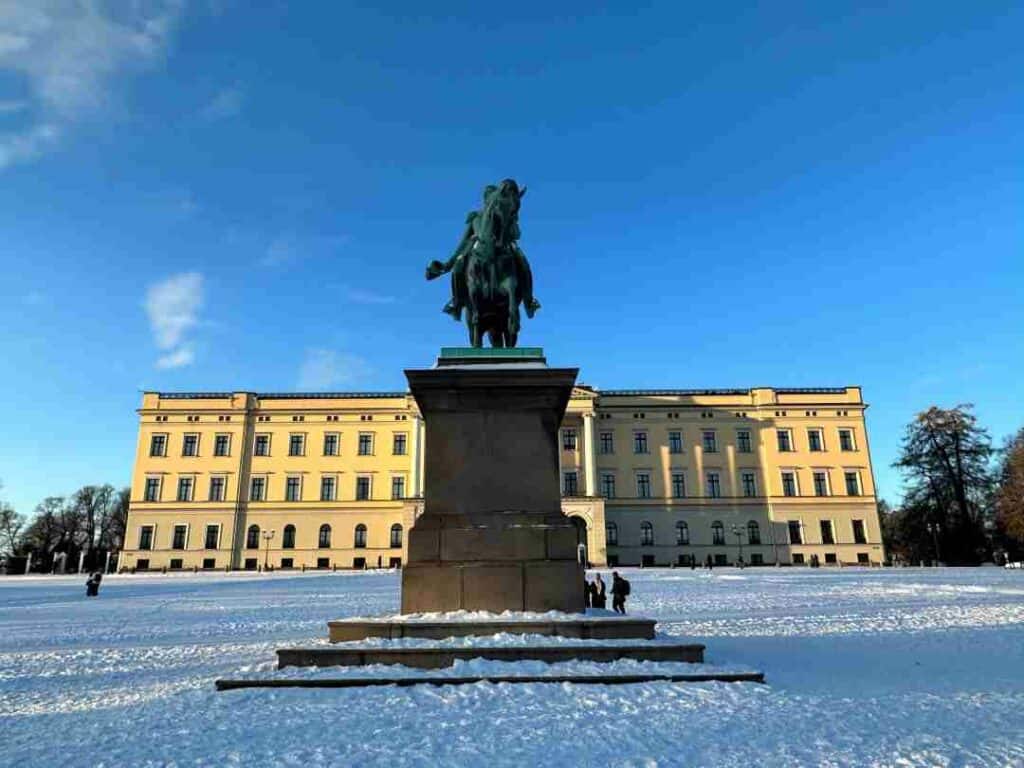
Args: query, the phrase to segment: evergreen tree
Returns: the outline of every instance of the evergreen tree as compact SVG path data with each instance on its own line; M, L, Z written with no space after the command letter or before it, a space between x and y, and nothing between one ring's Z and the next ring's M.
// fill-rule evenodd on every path
M960 405L951 409L942 409L934 406L921 413L907 426L896 467L904 471L908 480L903 509L908 527L905 532L923 538L917 549L925 549L929 537L934 538L933 547L939 549L942 561L952 564L978 564L986 555L988 548L984 530L984 515L993 484L989 465L993 452L989 435L978 424L971 405Z

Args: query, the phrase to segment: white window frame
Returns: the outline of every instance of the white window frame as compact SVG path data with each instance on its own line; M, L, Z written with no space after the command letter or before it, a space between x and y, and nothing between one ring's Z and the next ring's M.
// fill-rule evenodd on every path
M390 477L390 495L391 500L400 500L408 498L409 484L406 473L392 473ZM400 497L394 497L394 483L395 479L402 479L402 491L403 495ZM371 491L372 489L372 482L371 484Z
M740 486L743 493L742 494L744 498L758 498L758 486L757 473L755 470L747 469L740 469ZM744 480L744 475L750 475L753 480L753 494L748 496L746 493L746 486Z
M785 492L785 474L791 474L793 478L794 495L791 498L796 498L801 496L800 488L799 475L798 471L794 468L780 468L779 472L781 497L788 497Z
M567 481L570 476L573 478L573 485L576 491L571 495L575 496L579 496L580 487L579 482L579 470L575 469L571 470L563 470L562 477L562 495L569 495L567 487L568 485Z
M150 432L149 458L167 458L168 454L169 439L170 435L166 432ZM153 438L157 437L160 436L164 437L163 444L163 453L157 454L152 453L153 445Z
M336 431L331 431L323 433L322 451L322 455L326 457L337 457L341 455L341 433ZM326 451L328 438L333 436L335 439L335 452L330 454Z
M704 473L704 498L722 498L721 470L716 469L707 469ZM716 484L718 492L717 495L709 493L711 485L710 479L713 475L717 480Z
M318 500L324 502L330 502L337 501L340 479L337 473L321 473ZM324 479L329 479L333 481L330 497L325 499L323 497ZM301 480L300 485L301 488Z
M247 499L250 502L262 503L268 501L269 491L269 475L264 473L258 473L250 476L250 481L248 490ZM254 499L252 494L253 482L256 479L263 479L263 493L261 499Z
M222 525L221 523L208 523L204 526L203 533L204 531L203 551L219 551L221 548L221 544L223 532ZM212 549L206 548L206 538L207 530L211 527L217 528L216 547Z
M253 440L253 456L259 458L270 457L272 454L272 445L273 435L269 432L259 432L254 435ZM266 453L263 454L257 453L256 445L259 437L267 437L267 446Z
M371 456L375 455L376 442L375 437L375 432L369 431L360 431L358 434L356 452L358 456ZM369 436L369 452L363 453L361 449L363 436Z
M137 551L143 552L152 552L156 550L156 543L157 523L150 523L148 524L142 524L138 526ZM147 528L151 530L149 548L144 550L141 546L142 542L142 531Z
M843 468L844 480L843 486L845 495L852 497L855 496L850 494L847 485L847 475L852 474L855 476L858 494L857 492L856 496L864 496L864 490L860 469L858 468Z
M368 473L358 473L355 478L355 501L369 501L373 500L373 475ZM359 483L360 479L366 479L368 482L368 492L366 498L364 499L359 498Z
M825 429L822 427L808 427L807 430L808 452L813 453L823 453L827 451L825 436ZM818 433L820 448L817 452L812 448L811 437L812 432Z
M717 430L713 429L702 429L701 432L701 442L700 442L702 453L719 453L719 443ZM706 445L706 439L707 435L711 435L712 448L710 450Z
M302 501L304 496L303 479L304 481L303 475L294 473L285 475L285 488L284 501L293 503ZM289 481L293 479L298 479L298 496L294 499L289 499L288 496Z
M792 453L796 451L794 439L793 429L789 427L776 427L776 447L778 453ZM788 450L783 450L779 444L779 439L780 433L786 435L788 446Z
M833 494L833 490L831 484L831 474L828 468L811 468L812 478L812 489L815 490L815 497L822 498L831 497ZM820 473L825 475L825 495L820 497L817 496L814 480L815 480L815 475Z
M652 472L648 470L634 471L634 490L637 498L653 498L653 491L651 479ZM641 495L640 490L640 477L646 477L648 494L646 495Z
M214 449L213 458L223 458L231 456L232 446L232 433L228 432L219 432L214 434ZM216 452L218 440L223 437L227 439L227 449L225 454L217 454Z
M177 522L172 524L171 531L172 532L170 551L188 551L189 547L190 531L190 524L187 522ZM174 548L174 538L175 532L178 527L184 527L185 529L184 546L180 549Z
M288 447L288 457L304 457L307 455L308 439L308 433L304 432L289 432ZM301 437L301 449L300 453L292 453L292 442L295 437Z
M148 474L144 476L143 490L143 502L148 503L159 503L162 499L162 494L163 476L159 474ZM154 499L147 499L147 487L150 480L157 480L157 486L156 493Z
M208 495L208 501L217 502L226 502L228 495L228 477L226 473L211 473L209 478ZM216 500L211 498L214 478L223 480L222 498Z
M738 428L736 431L736 452L743 454L753 454L753 447L752 430L749 428ZM740 445L741 447L740 434L745 433L747 437L748 450L741 450Z
M198 458L200 455L201 433L197 432L187 432L182 434L182 452L181 454L182 458ZM195 443L195 452L191 454L185 453L185 448L187 437L193 436L196 438Z
M178 482L175 489L175 502L186 503L194 501L197 482L197 475L194 473L179 473L178 478ZM191 481L189 488L188 498L184 499L180 499L180 481L183 479L190 479Z
M856 430L852 427L847 427L837 427L837 444L841 452L850 453L858 451L858 444L856 434ZM848 450L842 449L842 444L841 433L845 431L849 432L851 448Z

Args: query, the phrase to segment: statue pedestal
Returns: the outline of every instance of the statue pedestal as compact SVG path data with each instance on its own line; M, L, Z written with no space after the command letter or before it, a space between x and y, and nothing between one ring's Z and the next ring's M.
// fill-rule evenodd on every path
M558 431L578 370L548 368L539 350L522 349L444 350L435 369L405 371L410 387L423 416L426 430L425 509L408 533L408 561L402 573L402 614L459 610L583 612L584 568L578 561L579 529L562 513L558 471Z

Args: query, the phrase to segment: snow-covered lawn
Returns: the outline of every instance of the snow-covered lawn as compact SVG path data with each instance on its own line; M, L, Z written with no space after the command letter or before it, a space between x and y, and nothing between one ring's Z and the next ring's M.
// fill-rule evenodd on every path
M708 644L706 662L719 668L763 670L769 685L659 683L616 686L541 684L334 690L281 689L214 692L217 677L273 676L275 648L324 641L328 618L394 613L399 602L396 573L107 577L98 599L85 600L83 578L0 579L0 765L18 766L210 766L661 765L1024 765L1024 571L990 570L802 570L628 571L633 588L628 610L656 617L664 634Z

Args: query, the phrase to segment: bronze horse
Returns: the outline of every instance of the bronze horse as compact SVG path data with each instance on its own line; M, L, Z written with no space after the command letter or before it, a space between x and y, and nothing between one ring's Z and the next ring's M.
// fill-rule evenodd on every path
M488 186L484 192L484 204L480 211L470 213L462 240L451 259L445 264L435 260L428 266L426 275L428 280L450 271L452 275L452 300L444 309L458 320L464 308L470 343L473 347L482 347L484 333L489 337L492 347L516 347L521 322L520 304L525 303L527 315L531 317L539 306L532 293L532 276L528 262L517 244L520 233L518 218L521 200L527 191L510 178L495 186Z

